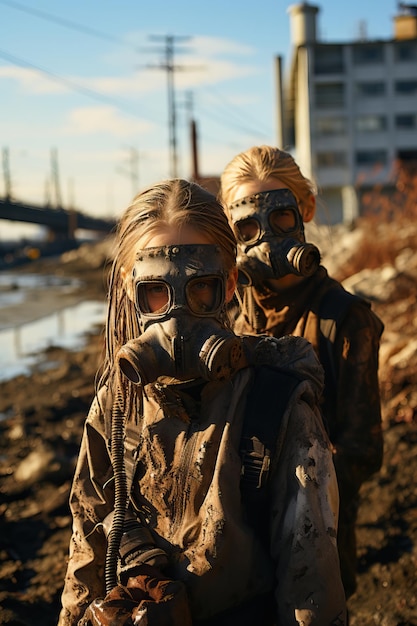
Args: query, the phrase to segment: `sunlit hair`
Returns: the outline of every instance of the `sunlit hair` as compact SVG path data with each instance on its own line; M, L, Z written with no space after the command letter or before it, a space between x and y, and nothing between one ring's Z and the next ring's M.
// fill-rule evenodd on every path
M123 345L140 334L135 307L127 292L123 275L131 276L135 260L134 251L138 244L146 247L151 238L169 227L174 231L186 225L203 233L208 240L220 248L225 269L230 272L236 265L236 240L222 206L212 194L195 183L180 179L173 179L160 182L142 191L135 197L120 219L116 233L115 252L109 282L108 310L106 324L106 353L102 371L101 383L108 377L113 366L116 354Z
M303 206L308 206L310 195L317 195L317 189L315 183L303 175L298 165L291 154L275 147L264 145L253 147L235 156L225 168L221 176L219 198L227 210L231 203L236 199L236 188L245 183L255 181L263 182L271 178L279 178L286 187L291 190L297 199L301 210Z

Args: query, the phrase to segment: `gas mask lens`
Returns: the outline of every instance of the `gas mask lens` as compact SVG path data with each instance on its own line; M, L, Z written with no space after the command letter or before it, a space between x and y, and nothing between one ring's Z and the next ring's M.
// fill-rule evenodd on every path
M207 315L215 313L220 307L223 301L223 294L222 281L217 277L206 277L202 276L190 280L187 284L185 289L187 305L193 314L198 315Z
M241 220L236 223L236 227L238 232L239 238L242 242L249 243L257 240L260 236L261 230L260 223L254 218L249 218L247 219Z
M277 235L288 234L292 234L298 227L295 211L293 208L284 208L271 211L269 215L269 224L271 229L273 233Z
M298 228L296 209L292 208L281 208L270 211L268 218L269 226L272 234L279 236L293 234ZM255 217L250 217L236 222L236 226L240 240L245 243L253 243L257 241L261 238L263 230L260 221Z
M198 316L212 315L220 309L223 303L223 283L220 277L208 276L199 276L189 280L183 288L185 292L185 302L190 312ZM142 315L159 317L168 313L173 305L180 306L183 301L183 296L175 290L165 281L160 280L156 281L142 281L136 284L136 300L137 308ZM174 291L176 295L171 295Z
M144 282L139 282L136 287L137 303L137 307L140 313L148 315L164 315L168 310L171 302L169 286L164 281L148 281Z

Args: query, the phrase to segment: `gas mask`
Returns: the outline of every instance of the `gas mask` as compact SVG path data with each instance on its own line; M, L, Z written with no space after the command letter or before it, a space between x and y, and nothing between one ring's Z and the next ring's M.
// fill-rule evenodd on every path
M260 286L265 280L278 278L290 274L307 277L315 273L320 263L320 253L317 247L305 242L304 227L302 217L296 200L290 189L279 189L257 193L241 199L230 206L231 216L237 232L239 244L239 251L237 263L244 282Z
M175 245L147 248L137 254L133 272L133 291L141 335L125 344L120 350L117 359L122 372L134 383L145 385L163 377L169 377L181 381L199 378L207 380L223 380L229 377L242 365L243 351L240 339L225 327L224 322L227 273L223 268L221 250L217 245Z

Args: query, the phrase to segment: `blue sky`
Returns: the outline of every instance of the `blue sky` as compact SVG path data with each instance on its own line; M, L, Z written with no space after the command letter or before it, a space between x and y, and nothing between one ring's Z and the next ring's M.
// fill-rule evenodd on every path
M276 143L274 65L276 56L283 56L286 71L290 57L290 27L288 7L295 3L282 0L209 0L74 0L65 2L53 0L0 0L0 133L2 150L8 149L13 195L18 200L43 204L48 196L54 201L56 188L52 182L52 152L56 155L60 195L65 206L72 204L90 214L117 217L129 203L136 189L170 176L167 73L161 66L166 63L165 48L167 35L174 38L174 77L176 104L176 132L178 151L178 175L187 178L191 176L191 157L188 121L191 113L198 126L200 174L216 176L237 152L260 143ZM352 0L347 3L323 0L314 4L320 8L318 19L318 37L325 42L355 41L363 31L371 40L392 38L396 0ZM0 221L0 239L12 230ZM0 197L4 194L3 174L0 179Z

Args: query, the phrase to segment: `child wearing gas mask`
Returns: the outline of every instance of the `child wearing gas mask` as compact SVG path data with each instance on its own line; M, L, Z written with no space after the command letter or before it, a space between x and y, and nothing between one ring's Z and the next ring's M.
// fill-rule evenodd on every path
M341 284L329 277L326 270L320 263L320 254L317 248L305 241L304 224L312 220L315 213L316 190L313 182L306 178L291 155L275 147L259 146L238 154L225 168L221 176L220 196L238 238L238 263L241 279L241 305L233 328L237 333L264 334L279 337L289 334L304 337L311 342L325 370L325 382L322 411L334 449L334 461L339 484L340 504L338 543L342 576L346 597L351 596L356 587L356 546L355 529L360 485L381 467L383 447L378 379L378 354L383 325L366 302L346 292Z
M212 195L194 183L177 179L162 182L139 193L120 220L110 281L106 334L106 354L97 384L97 392L87 418L70 497L73 526L59 625L219 626L345 624L345 603L336 545L338 494L329 441L317 405L323 382L323 371L310 345L303 338L238 337L230 328L227 309L236 287L236 240L222 207Z

